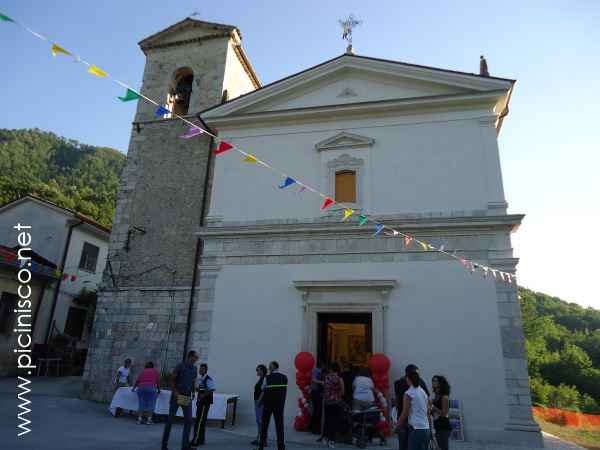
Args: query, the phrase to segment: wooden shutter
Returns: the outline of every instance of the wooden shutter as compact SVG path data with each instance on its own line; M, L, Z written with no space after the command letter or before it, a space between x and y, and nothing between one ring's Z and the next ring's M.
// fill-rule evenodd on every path
M336 173L335 178L335 199L337 202L356 203L356 172L352 171L341 171Z

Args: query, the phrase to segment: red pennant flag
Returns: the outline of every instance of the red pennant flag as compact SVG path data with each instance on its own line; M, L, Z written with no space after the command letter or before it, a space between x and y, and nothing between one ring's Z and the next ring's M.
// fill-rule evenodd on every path
M71 282L74 282L76 279L77 278L76 275L71 275Z
M234 147L230 144L224 141L221 141L219 144L218 148L214 151L214 154L217 155L221 154L233 148Z
M69 277L69 275L65 273L64 275L63 273L63 280L67 280Z
M324 210L331 206L335 203L334 200L329 197L325 197L323 204L322 204L320 209L323 210Z

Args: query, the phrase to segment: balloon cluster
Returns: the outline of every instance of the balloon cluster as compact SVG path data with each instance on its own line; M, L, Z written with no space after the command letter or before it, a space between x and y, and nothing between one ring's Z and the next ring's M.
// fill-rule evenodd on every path
M368 364L376 390L378 391L375 401L377 405L383 412L377 425L377 429L385 435L389 436L391 432L388 419L389 415L388 404L386 398L386 394L389 388L389 378L390 360L383 354L375 354L369 359Z
M297 431L305 431L309 428L312 414L310 402L310 390L312 369L315 367L315 360L311 353L305 352L299 352L295 358L294 363L297 370L296 377L296 383L300 391L301 395L298 400L299 412L294 421L294 429Z

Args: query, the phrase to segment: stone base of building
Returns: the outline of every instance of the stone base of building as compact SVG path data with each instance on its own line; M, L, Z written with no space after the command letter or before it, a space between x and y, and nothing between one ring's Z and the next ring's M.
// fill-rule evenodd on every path
M126 358L130 358L132 362L131 376L133 381L144 367L145 363L152 361L163 377L181 360L183 356L191 290L189 287L146 287L111 289L106 289L99 292L97 307L83 379L83 388L82 397L93 401L110 402L115 389L116 372Z

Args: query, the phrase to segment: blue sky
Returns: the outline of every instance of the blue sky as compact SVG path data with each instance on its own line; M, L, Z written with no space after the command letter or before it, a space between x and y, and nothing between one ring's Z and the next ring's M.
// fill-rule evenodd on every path
M197 11L202 20L238 25L242 31L244 46L262 82L268 83L343 53L344 49L337 20L353 13L364 22L355 32L354 43L358 54L477 73L480 53L485 55L492 75L518 79L509 114L499 139L506 195L510 205L509 212L528 215L512 241L519 258L519 282L525 286L600 309L600 290L593 280L598 274L595 258L600 226L600 135L596 108L600 98L600 57L600 3L594 0L552 1L454 1L410 2L381 0L377 2L337 1L235 1L212 3L182 0L176 2L109 0L97 2L11 0L0 2L0 11L39 31L133 86L140 85L145 58L137 46L139 40ZM0 128L40 128L89 144L110 146L126 152L135 104L123 104L114 98L122 93L118 86L86 74L83 66L51 56L47 45L8 23L0 23L2 107L0 111Z

